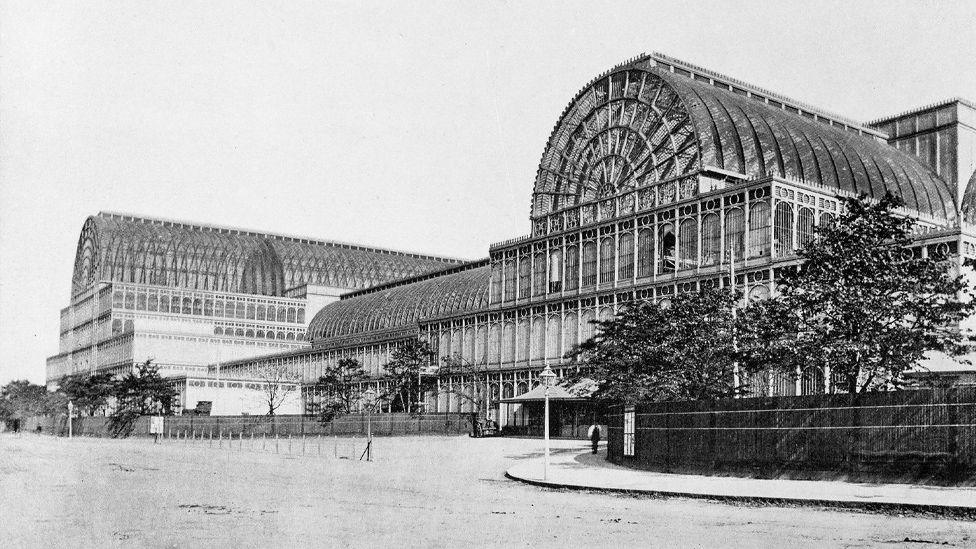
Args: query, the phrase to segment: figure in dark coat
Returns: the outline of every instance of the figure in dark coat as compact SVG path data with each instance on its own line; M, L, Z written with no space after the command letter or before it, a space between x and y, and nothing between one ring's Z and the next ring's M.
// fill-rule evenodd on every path
M592 425L590 428L590 438L592 445L592 453L597 455L601 434L599 425Z

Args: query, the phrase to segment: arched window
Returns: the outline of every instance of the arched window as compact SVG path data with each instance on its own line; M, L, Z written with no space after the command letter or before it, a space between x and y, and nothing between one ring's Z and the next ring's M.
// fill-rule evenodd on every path
M833 222L834 218L833 214L828 212L824 212L820 214L819 223L820 226L825 226L829 225Z
M637 251L637 278L644 278L653 276L654 254L654 242L653 231L649 228L644 228L639 230L638 234Z
M532 360L540 360L544 358L546 337L546 323L544 317L538 317L533 320L532 324L531 351L530 356Z
M780 257L790 255L794 252L793 239L794 234L793 221L793 208L791 203L781 201L776 204L775 210L773 247L775 256Z
M245 332L245 337L252 338L254 337L254 333L253 329L247 329Z
M515 299L516 293L516 265L514 260L506 260L504 266L504 295L506 301L511 301Z
M495 364L500 361L501 327L497 324L493 324L489 329L487 353L489 363Z
M250 303L248 303L246 307L246 318L249 319L254 319L255 317L255 308L254 304Z
M567 246L566 251L564 286L566 290L576 290L579 286L579 245L575 243Z
M558 248L551 251L549 255L549 292L554 293L562 291L562 279L563 273L562 250Z
M204 302L204 316L212 317L214 314L213 307L214 303L212 299L208 298Z
M676 240L674 232L674 227L672 223L665 223L659 227L659 245L658 247L660 255L658 270L659 274L669 274L674 272L675 268L675 256Z
M528 298L530 296L531 288L530 280L531 276L531 259L529 255L523 255L519 257L519 290L518 294L520 299Z
M235 331L235 335L238 337L243 337L245 334L245 332L243 328L237 328Z
M224 317L224 302L221 300L216 300L214 303L214 309L213 316L218 317Z
M588 241L583 244L582 280L582 287L593 286L596 282L597 277L596 270L596 243L592 241Z
M295 340L295 333L293 332L289 332L286 337L287 340Z
M189 315L193 314L193 300L187 296L182 299L182 314Z
M256 320L264 321L266 318L266 308L264 304L259 304L256 309Z
M266 339L270 339L273 340L275 337L275 332L270 330L266 332Z
M496 303L501 302L502 298L502 286L504 265L503 261L494 261L491 265L491 302Z
M563 321L563 344L564 354L573 348L578 342L577 338L578 334L577 316L576 313L567 313Z
M147 294L143 292L137 293L136 304L136 310L146 310L147 306Z
M473 363L477 362L474 346L475 340L475 332L473 327L468 327L464 332L462 355L465 359Z
M618 279L624 281L634 278L634 237L633 233L627 232L620 235L619 244L619 252Z
M165 295L160 296L160 304L159 308L160 312L170 312L170 300L169 296L164 294Z
M615 240L612 236L601 239L600 248L600 283L609 283L614 281L616 257Z
M560 341L562 328L560 315L556 314L549 317L546 328L546 357L550 359L557 359L561 357L560 346Z
M592 338L595 332L595 326L593 322L595 319L595 312L591 309L586 309L581 313L580 320L580 342L584 342Z
M256 338L260 338L261 339L265 338L265 334L264 330L260 330L260 329L256 331L255 336Z
M223 335L224 331L222 327L218 326L214 328L214 334L219 336L222 335Z
M545 295L547 288L547 282L546 255L543 253L535 253L533 257L533 295Z
M474 359L477 364L485 364L487 357L486 346L487 342L488 332L487 328L483 324L477 328L475 336L474 347Z
M517 338L518 341L516 359L519 362L523 362L527 361L529 357L530 337L531 328L528 319L524 318L518 321Z
M296 321L296 309L293 307L289 307L287 310L287 322L291 323L295 323Z
M506 322L504 326L503 335L501 343L502 358L502 362L509 363L513 362L515 359L515 351L517 344L515 340L515 326L513 322Z
M814 213L811 208L803 207L799 210L797 218L798 246L802 247L812 241L814 236Z
M241 319L245 319L245 310L246 308L244 302L236 302L236 318Z
M203 300L199 298L195 298L193 301L193 315L203 315Z
M744 259L744 244L745 226L744 211L737 207L726 210L725 215L725 249L726 255L722 260L723 263L733 258L737 261Z
M131 292L127 292L125 295L125 308L131 310L135 310L135 294Z
M720 222L718 214L714 213L705 214L702 218L701 237L701 265L708 266L718 264L720 258L721 232Z
M296 318L297 323L304 324L305 322L305 310L302 306L297 309L297 320Z
M748 299L751 301L765 299L770 296L770 292L768 286L764 284L760 284L751 288L748 294Z
M698 264L698 233L697 220L693 218L689 218L681 221L679 225L679 269L684 269L695 268Z
M770 253L770 208L767 202L763 201L760 201L751 203L749 213L749 246L748 257L753 258L768 257Z
M276 316L277 318L277 322L286 322L287 314L287 309L283 306L278 306Z
M149 311L154 312L158 310L158 295L155 293L150 293L148 297L148 305L147 307Z

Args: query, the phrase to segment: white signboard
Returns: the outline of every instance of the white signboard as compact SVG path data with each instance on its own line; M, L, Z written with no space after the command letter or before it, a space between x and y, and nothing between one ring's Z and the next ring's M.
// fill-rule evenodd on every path
M149 434L163 434L164 430L164 418L161 416L150 416Z

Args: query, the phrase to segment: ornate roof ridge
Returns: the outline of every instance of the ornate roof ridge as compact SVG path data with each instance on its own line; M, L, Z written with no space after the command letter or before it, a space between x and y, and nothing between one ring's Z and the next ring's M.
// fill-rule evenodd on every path
M976 109L976 103L960 96L953 96L948 98L918 107L902 111L895 114L874 119L866 124L871 125L881 124L909 115L921 113L921 112L946 106L955 103L960 103L972 109Z
M387 282L351 292L345 293L340 296L340 301L359 296L409 284L473 269L489 265L490 258L483 258L483 259L472 261L449 267Z
M142 216L129 213L109 211L99 211L97 217L131 222L169 226L209 232L269 238L274 240L278 240L346 249L398 256L410 257L419 259L443 261L458 264L463 264L471 261L467 259L445 256L438 256L409 251L369 246L347 242L312 238L296 235L258 231L244 228L211 224L206 224L168 218Z
M887 137L887 135L874 128L869 127L867 123L857 121L853 119L795 99L724 74L654 51L649 57L655 60L705 76L723 83L730 84L750 92L754 92L767 98L772 99L794 109L800 109L815 115L820 118L834 121L878 137Z

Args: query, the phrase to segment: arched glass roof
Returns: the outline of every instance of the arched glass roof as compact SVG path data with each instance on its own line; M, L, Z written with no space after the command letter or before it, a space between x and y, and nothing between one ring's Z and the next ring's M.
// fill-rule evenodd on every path
M352 289L359 289L460 264L462 260L401 252L333 242L116 214L102 213L87 219L80 235L73 278L73 295L90 287L95 280L153 284L205 290L281 295L285 290L305 283Z
M657 56L643 56L603 74L580 91L563 113L549 138L537 175L533 196L533 217L564 207L622 192L645 179L659 180L710 167L755 178L774 175L834 189L880 198L886 190L902 196L908 209L942 220L954 221L957 216L955 201L947 183L914 158L889 145L865 128L856 128L827 115L759 93L707 74L700 74L662 62Z
M354 296L327 305L316 314L309 326L308 336L314 344L331 338L413 326L422 320L457 314L476 312L487 308L490 271L490 266L480 266L456 272Z

